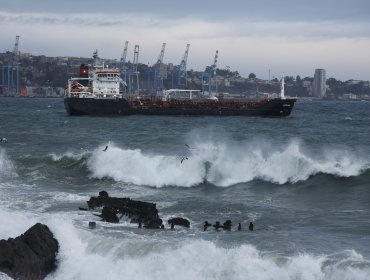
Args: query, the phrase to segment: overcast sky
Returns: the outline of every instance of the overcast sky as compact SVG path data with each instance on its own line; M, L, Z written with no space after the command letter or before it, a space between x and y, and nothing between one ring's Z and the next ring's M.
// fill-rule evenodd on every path
M135 44L140 45L139 62L153 64L157 59L163 42L167 42L164 62L179 63L184 53L186 44L190 44L188 63L188 69L201 70L213 63L215 51L219 50L218 68L229 66L232 71L238 70L244 77L253 71L259 78L268 78L269 68L272 76L313 76L315 67L327 69L327 76L343 80L354 79L370 80L370 0L364 0L227 0L223 1L195 0L180 1L172 0L88 0L1 0L0 11L0 52L12 50L16 35L20 35L20 51L37 55L44 54L50 56L91 56L94 49L98 49L102 58L120 58L125 40L129 41L128 61L133 59L133 49Z

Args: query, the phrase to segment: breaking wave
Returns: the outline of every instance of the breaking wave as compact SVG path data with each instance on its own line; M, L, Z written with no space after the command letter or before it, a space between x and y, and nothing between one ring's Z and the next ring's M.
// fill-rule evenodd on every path
M70 223L58 221L50 225L60 243L59 268L55 273L47 278L56 280L63 279L142 279L196 279L283 279L322 280L347 279L366 280L370 274L370 262L353 250L346 250L330 255L316 256L306 253L285 257L272 253L265 253L248 244L238 246L231 248L223 248L210 241L200 240L179 240L175 242L142 240L133 237L128 239L104 238L84 232L78 232Z
M0 149L0 179L5 178L13 177L17 177L16 169L13 163L8 157L6 154L6 152L4 149Z
M98 229L91 231L82 228L70 219L70 213L35 215L30 213L9 211L0 207L0 222L6 222L7 226L0 233L0 239L13 238L21 234L36 222L40 222L48 225L59 243L58 266L55 272L47 276L47 280L73 279L77 280L100 279L159 279L163 280L170 279L200 279L204 280L211 279L273 279L292 280L297 279L306 280L329 280L344 279L363 280L368 279L370 272L370 261L354 250L346 250L324 255L315 255L308 253L295 254L283 256L278 253L261 251L250 244L243 244L231 247L222 247L213 242L200 239L189 239L178 236L173 239L166 237L162 239L160 234L156 235L139 236L132 232L125 232L125 238L119 238L109 235L106 229L102 232ZM0 279L9 279L4 275L0 275Z
M0 208L0 221L8 221L12 217L12 222L8 227L8 231L2 232L0 238L16 237L21 234L36 222L40 222L48 225L59 243L58 266L55 272L47 276L47 280L73 279L77 280L98 279L152 279L193 279L197 280L218 279L274 279L291 280L295 279L308 280L329 280L344 279L363 280L368 279L370 272L370 262L360 254L353 250L346 250L327 255L315 255L307 253L294 254L290 256L282 256L276 253L261 251L249 244L244 244L229 248L222 247L211 241L177 238L173 240L161 241L160 236L153 239L152 235L138 237L133 233L122 239L110 236L96 232L91 232L77 226L70 220L70 216L53 214L36 217L29 214L11 212ZM0 275L0 279L10 279L4 275Z
M107 151L102 151L103 146L97 148L88 160L87 165L92 177L101 179L106 177L118 181L122 181L139 185L146 185L160 187L171 185L188 187L196 185L206 181L218 186L228 186L243 182L247 182L258 179L280 184L297 182L306 180L311 176L321 173L341 177L358 176L370 167L370 160L365 157L366 153L360 156L354 151L324 147L318 150L310 150L301 141L294 139L284 145L279 145L266 141L252 141L244 143L206 142L195 144L186 151L186 156L180 156L176 155L170 156L146 153L139 149L124 149L111 144Z
M50 156L52 159L52 160L57 162L60 161L68 159L70 159L78 161L82 159L86 158L89 153L88 151L83 151L85 152L77 153L68 152L61 154L56 154L54 153L50 154Z

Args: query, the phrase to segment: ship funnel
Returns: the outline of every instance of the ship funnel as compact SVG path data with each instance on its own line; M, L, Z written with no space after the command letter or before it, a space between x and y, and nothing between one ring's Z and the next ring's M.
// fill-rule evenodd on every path
M89 77L89 69L87 65L81 64L79 72L79 77L82 78L79 82L81 85L86 86L88 85L88 81L89 80L85 79Z
M83 64L81 64L79 74L80 74L80 78L88 78L89 70L88 66Z
M281 80L281 88L280 97L281 99L285 99L284 88L284 77L282 77Z

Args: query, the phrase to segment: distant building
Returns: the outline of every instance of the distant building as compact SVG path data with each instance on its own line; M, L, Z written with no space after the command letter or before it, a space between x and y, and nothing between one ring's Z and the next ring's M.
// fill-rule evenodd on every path
M326 95L326 73L325 69L315 69L314 79L313 84L313 93L315 97L325 97Z
M306 88L307 92L309 96L312 96L313 94L312 82L307 80L303 80L302 86L305 88Z

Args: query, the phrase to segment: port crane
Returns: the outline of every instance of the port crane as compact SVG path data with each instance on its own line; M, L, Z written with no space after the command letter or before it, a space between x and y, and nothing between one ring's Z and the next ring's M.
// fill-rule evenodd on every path
M161 67L161 64L162 66L165 51L166 43L163 43L162 46L159 56L157 60L156 65L157 67Z
M214 62L212 66L212 74L214 78L216 75L216 71L218 59L218 51L217 49L215 54L214 61Z
M129 41L125 41L124 49L123 50L120 60L119 66L121 74L121 78L126 84L128 83L127 78L128 80L128 72L126 66L126 60L128 48Z
M180 63L180 65L174 67L172 74L172 88L178 88L183 89L187 88L187 61L190 45L191 44L187 44L186 47L184 55Z
M218 59L218 50L216 50L214 58L214 61L212 65L207 67L205 71L202 76L202 86L203 92L204 92L206 88L204 87L208 86L208 93L211 94L212 92L212 83L214 80L215 88L215 92L217 95L218 89L218 84L216 72Z
M19 62L18 64L19 56L19 40L20 36L18 35L17 34L16 38L12 54L11 53L11 58L7 65L2 65L1 68L1 72L0 93L19 95Z
M148 69L148 93L152 92L151 91L155 93L156 95L158 91L160 91L164 89L163 80L167 77L166 68L164 64L163 65L163 60L165 51L166 43L162 43L162 45L160 53L156 62L153 66ZM151 89L151 79L153 82L153 86Z
M139 94L140 93L139 82L138 60L139 58L139 45L135 45L134 48L134 57L132 66L132 70L129 76L129 90L130 94L132 92Z
M120 67L121 71L124 71L125 70L125 66L127 54L128 47L129 41L125 41L125 43L124 47L123 52L120 59Z
M19 57L19 50L18 52L19 44L19 40L20 36L18 35L17 34L14 47L13 51L12 60L12 66L15 67L17 65Z

